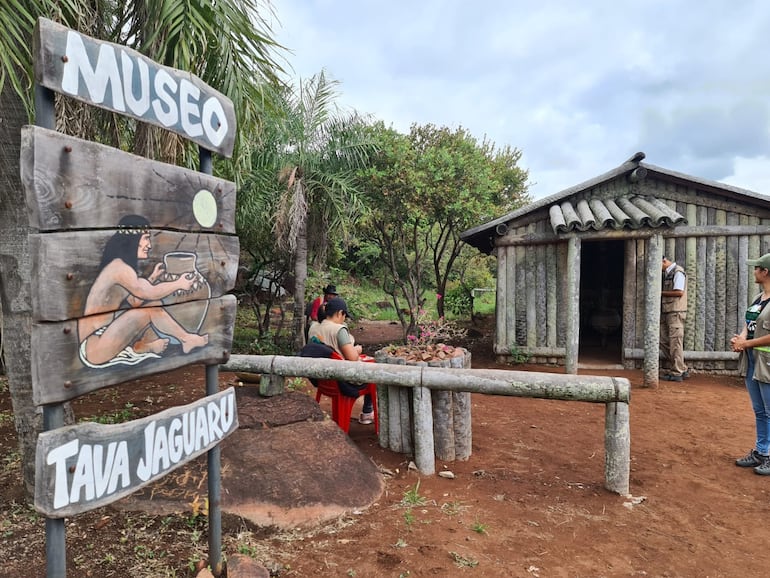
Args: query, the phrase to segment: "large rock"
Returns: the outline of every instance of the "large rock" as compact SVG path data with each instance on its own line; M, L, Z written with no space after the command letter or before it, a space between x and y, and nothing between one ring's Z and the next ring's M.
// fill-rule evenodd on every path
M243 387L236 390L240 429L224 440L221 445L222 488L221 505L223 514L236 514L257 525L284 528L313 526L351 511L369 507L382 495L385 486L383 478L375 466L334 422L327 418L313 398L304 393L292 392L268 398L259 397L257 387ZM207 463L205 455L175 470L157 482L116 503L117 507L163 514L189 512L192 504L204 504L207 496Z

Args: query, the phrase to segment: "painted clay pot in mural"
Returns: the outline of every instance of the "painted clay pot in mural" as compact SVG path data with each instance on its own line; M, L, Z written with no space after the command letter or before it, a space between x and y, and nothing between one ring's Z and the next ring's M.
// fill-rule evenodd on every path
M199 333L208 309L208 301L211 296L210 287L206 279L197 269L197 254L189 252L178 251L167 253L164 257L165 272L161 275L160 280L164 282L178 279L181 275L194 276L195 280L189 291L178 291L162 299L163 305L171 305L176 303L196 301L195 306L188 306L183 312L171 311L173 318L190 333Z

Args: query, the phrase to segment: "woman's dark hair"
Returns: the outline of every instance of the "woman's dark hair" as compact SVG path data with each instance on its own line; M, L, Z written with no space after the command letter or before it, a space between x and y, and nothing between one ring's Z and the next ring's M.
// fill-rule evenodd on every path
M119 221L117 232L110 238L105 246L99 268L100 271L108 264L116 259L120 259L135 270L138 270L138 262L137 253L141 237L149 231L149 221L145 218L139 215L126 215Z

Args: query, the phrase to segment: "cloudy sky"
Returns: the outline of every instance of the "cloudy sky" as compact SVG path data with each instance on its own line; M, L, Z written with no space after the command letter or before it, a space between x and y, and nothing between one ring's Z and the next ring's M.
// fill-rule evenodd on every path
M643 0L474 0L271 0L278 20L272 22L276 39L291 51L286 56L291 77L306 79L323 70L340 83L339 105L371 115L405 134L412 123L465 128L479 140L485 137L500 146L509 145L523 151L522 166L529 170L533 198L556 193L618 166L637 151L645 151L647 163L770 195L770 2L763 0Z

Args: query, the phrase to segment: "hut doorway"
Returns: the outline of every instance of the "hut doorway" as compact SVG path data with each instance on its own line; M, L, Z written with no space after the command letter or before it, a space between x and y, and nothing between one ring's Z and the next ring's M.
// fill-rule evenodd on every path
M608 241L584 241L581 245L580 299L580 327L579 364L585 367L620 364L622 360L622 324L623 302L624 244L621 239Z

